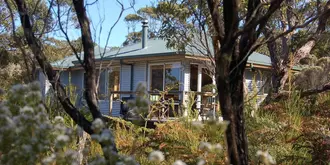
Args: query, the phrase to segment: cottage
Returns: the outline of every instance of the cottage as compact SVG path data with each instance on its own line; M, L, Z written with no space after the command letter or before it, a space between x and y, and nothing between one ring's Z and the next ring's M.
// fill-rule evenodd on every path
M206 63L210 58L199 55L191 49L183 51L179 51L172 49L166 48L166 41L159 39L147 39L148 24L147 21L143 23L143 33L142 42L123 47L118 50L106 51L99 47L95 47L96 63L100 74L98 91L100 108L101 112L106 115L117 116L122 116L125 112L122 100L134 99L135 95L134 91L140 82L146 83L151 99L157 99L157 91L163 91L169 86L173 87L170 92L166 95L166 98L171 98L175 101L176 110L187 102L189 92L193 91L197 92L196 103L196 108L201 109L206 107L205 99L210 103L214 99L214 95L207 95L215 91L205 89L209 84L215 84L214 76L208 74ZM83 103L84 76L84 71L76 57L73 55L62 60L52 63L53 67L60 73L60 77L62 85L67 85L71 84L75 86L78 97L77 106ZM254 52L249 58L246 67L245 77L248 91L252 91L252 80L255 80L260 95L264 95L263 88L265 82L265 78L268 73L271 66L271 62L268 56ZM48 92L49 84L41 71L38 76L42 86L44 96ZM170 112L169 116L174 114Z

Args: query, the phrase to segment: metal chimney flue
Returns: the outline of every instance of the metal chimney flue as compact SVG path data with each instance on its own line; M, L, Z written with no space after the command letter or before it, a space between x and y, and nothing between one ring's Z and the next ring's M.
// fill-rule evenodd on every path
M143 49L147 47L148 33L148 20L144 20L143 22L142 20L142 47Z

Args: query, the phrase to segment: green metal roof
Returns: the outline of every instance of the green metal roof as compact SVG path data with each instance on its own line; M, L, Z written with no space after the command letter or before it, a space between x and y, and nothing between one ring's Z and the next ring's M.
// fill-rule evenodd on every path
M50 64L54 67L61 68L66 68L73 67L75 62L79 63L78 62L76 55L70 55L72 56L68 56L63 59L53 62ZM94 47L95 58L98 59L103 55L105 49L101 47L97 46ZM84 54L83 52L79 52L78 54L81 59L82 61L83 59L83 54Z
M201 53L188 46L185 51L179 51L172 49L166 47L166 41L159 39L149 39L147 42L147 47L143 48L141 42L133 44L128 46L122 47L118 50L106 51L102 59L103 60L122 59L131 58L135 58L157 56L163 56L179 54L184 54L197 55ZM271 66L271 60L269 56L265 55L255 52L253 52L248 59L248 63L261 64L259 65ZM78 62L77 58L73 55L65 58L51 64L56 67L66 68L74 66L74 64ZM103 53L104 49L99 47L95 47L95 55L96 60L100 60ZM293 68L299 70L298 66ZM81 57L83 57L83 53L81 53Z
M142 48L142 43L140 42L127 46L121 48L113 51L107 52L104 59L115 59L132 58L137 58L143 56L154 56L165 55L176 54L180 53L176 50L167 48L166 45L166 41L159 39L149 39L147 42L147 46L144 48Z

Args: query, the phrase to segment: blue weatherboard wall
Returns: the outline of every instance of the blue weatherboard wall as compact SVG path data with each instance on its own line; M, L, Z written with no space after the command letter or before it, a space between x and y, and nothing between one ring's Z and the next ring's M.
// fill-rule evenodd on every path
M100 95L106 95L107 93L107 75L106 77L107 71L102 71L100 75L98 90L100 91L98 91Z
M102 60L113 60L121 64L120 73L120 91L128 91L135 90L139 82L148 82L148 65L152 62L158 62L156 61L146 61L140 62L134 61L134 58L151 57L161 56L165 62L167 58L174 55L195 56L201 56L199 51L188 47L181 51L176 50L169 48L167 48L165 40L157 39L149 39L145 48L142 48L141 42L122 47L118 50L112 50L114 51L107 50ZM71 79L71 84L75 85L77 88L78 99L82 100L84 85L84 70L73 70L80 65L75 55L73 55L53 63L52 66L61 69L71 69L72 67L71 73L64 71L61 74L61 82L65 85L69 84L69 80ZM183 61L181 64L182 70L180 77L182 85L179 87L183 91L190 91L190 61ZM269 56L253 52L248 59L248 63L250 63L271 67L271 62ZM101 73L99 84L99 94L107 96L108 92L108 72L106 71ZM250 92L252 90L251 81L252 83L254 73L247 69L245 75L246 81ZM118 116L120 111L120 101L114 101L113 106L112 115ZM105 49L99 47L95 47L95 57L96 61L101 60L100 55ZM108 100L104 100L102 103L100 101L100 108L103 113L107 113ZM261 76L257 73L256 82L258 87L262 86ZM125 63L125 60L130 61L127 59L132 59L133 66ZM47 91L47 87L45 87L45 82L42 85L44 91ZM121 95L121 97L128 97L131 95ZM83 60L83 52L80 53ZM176 63L180 61L172 61Z
M269 77L270 77L268 72L265 70L257 70L252 72L250 69L246 69L245 72L245 80L248 90L248 92L252 92L253 90L253 85L255 85L257 89L257 91L259 91L263 88L265 90L267 86L265 85L264 87L264 85ZM254 82L256 84L253 84L253 80ZM258 94L262 94L264 93L260 93ZM266 92L268 91L263 91Z
M61 84L65 86L69 85L69 78L70 72L68 71L61 71L60 74L60 78Z
M133 91L135 91L139 83L145 83L145 84L147 83L146 78L147 72L146 74L147 68L147 64L145 63L138 63L134 64L134 71L133 69L134 74L132 75L134 75L133 80Z
M120 90L123 91L130 91L131 89L131 65L123 65L125 64L121 65L120 74ZM122 97L127 97L131 96L127 94L123 94L123 95L120 96Z
M72 71L71 72L71 80L72 86L73 84L76 88L76 91L79 96L83 96L82 95L84 84L83 80L84 78L84 71L82 70L74 70Z

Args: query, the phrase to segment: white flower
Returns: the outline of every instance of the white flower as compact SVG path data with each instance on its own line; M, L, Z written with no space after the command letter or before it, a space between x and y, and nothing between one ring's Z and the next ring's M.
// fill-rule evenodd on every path
M184 163L184 162L180 160L176 160L173 164L174 165L186 165L186 163Z
M218 125L226 127L228 126L230 122L226 120L220 120L217 122L217 126Z
M276 164L276 162L273 158L269 153L268 151L262 152L264 151L258 150L256 154L256 156L260 157L262 162L266 164L267 165L272 164Z
M204 165L206 163L205 160L201 159L197 162L197 164L195 165Z
M77 158L79 154L75 151L70 149L65 152L65 157Z
M15 122L10 118L6 116L5 118L7 122L6 125L7 123L7 129L14 129L16 126Z
M28 153L32 151L32 146L27 144L23 144L25 145L22 145L22 148Z
M104 124L102 120L99 118L98 118L94 120L92 124L92 128L95 132L99 132L104 128Z
M191 122L192 126L193 126L197 128L202 128L204 126L202 122L200 121L193 121Z
M46 110L44 105L43 104L39 104L38 107L37 107L40 112L47 112L44 110Z
M106 160L102 157L98 157L92 161L87 164L91 165L101 165L106 164Z
M6 106L2 106L4 105L0 104L0 114L2 115L11 116L12 114L8 107Z
M34 112L33 108L32 108L28 106L24 106L24 107L20 109L20 113L33 113Z
M65 135L59 135L58 137L57 135L56 141L59 142L68 142L69 140L69 136Z
M204 150L209 152L212 151L213 147L212 144L211 144L207 142L201 142L199 146L200 151L201 150Z
M59 116L56 116L54 120L55 123L64 123L64 121L63 117Z
M29 85L28 85L31 90L34 91L40 91L40 83L38 81L34 81L34 82L29 83Z
M230 122L226 120L220 121L220 119L217 123L216 121L216 125L219 126L221 131L226 131L226 128L227 130L229 123L230 125Z
M215 152L219 152L218 153L222 151L223 149L222 145L218 143L213 146Z
M41 92L37 91L29 91L26 95L27 98L32 98L36 100L40 100L42 97Z
M16 92L21 92L26 90L26 85L17 84L17 85L12 86L11 91L11 92L15 93Z
M100 142L104 142L108 141L112 138L111 133L109 130L106 130L102 131L102 132L99 139Z
M165 158L164 154L160 151L156 150L157 151L152 151L149 155L149 160L152 161L159 161L160 162L165 160Z
M56 158L56 155L55 154L51 154L50 156L43 159L42 162L44 164L50 164L54 162Z
M135 161L135 159L133 157L129 156L125 156L123 160L123 162L127 165L139 165L139 163Z

